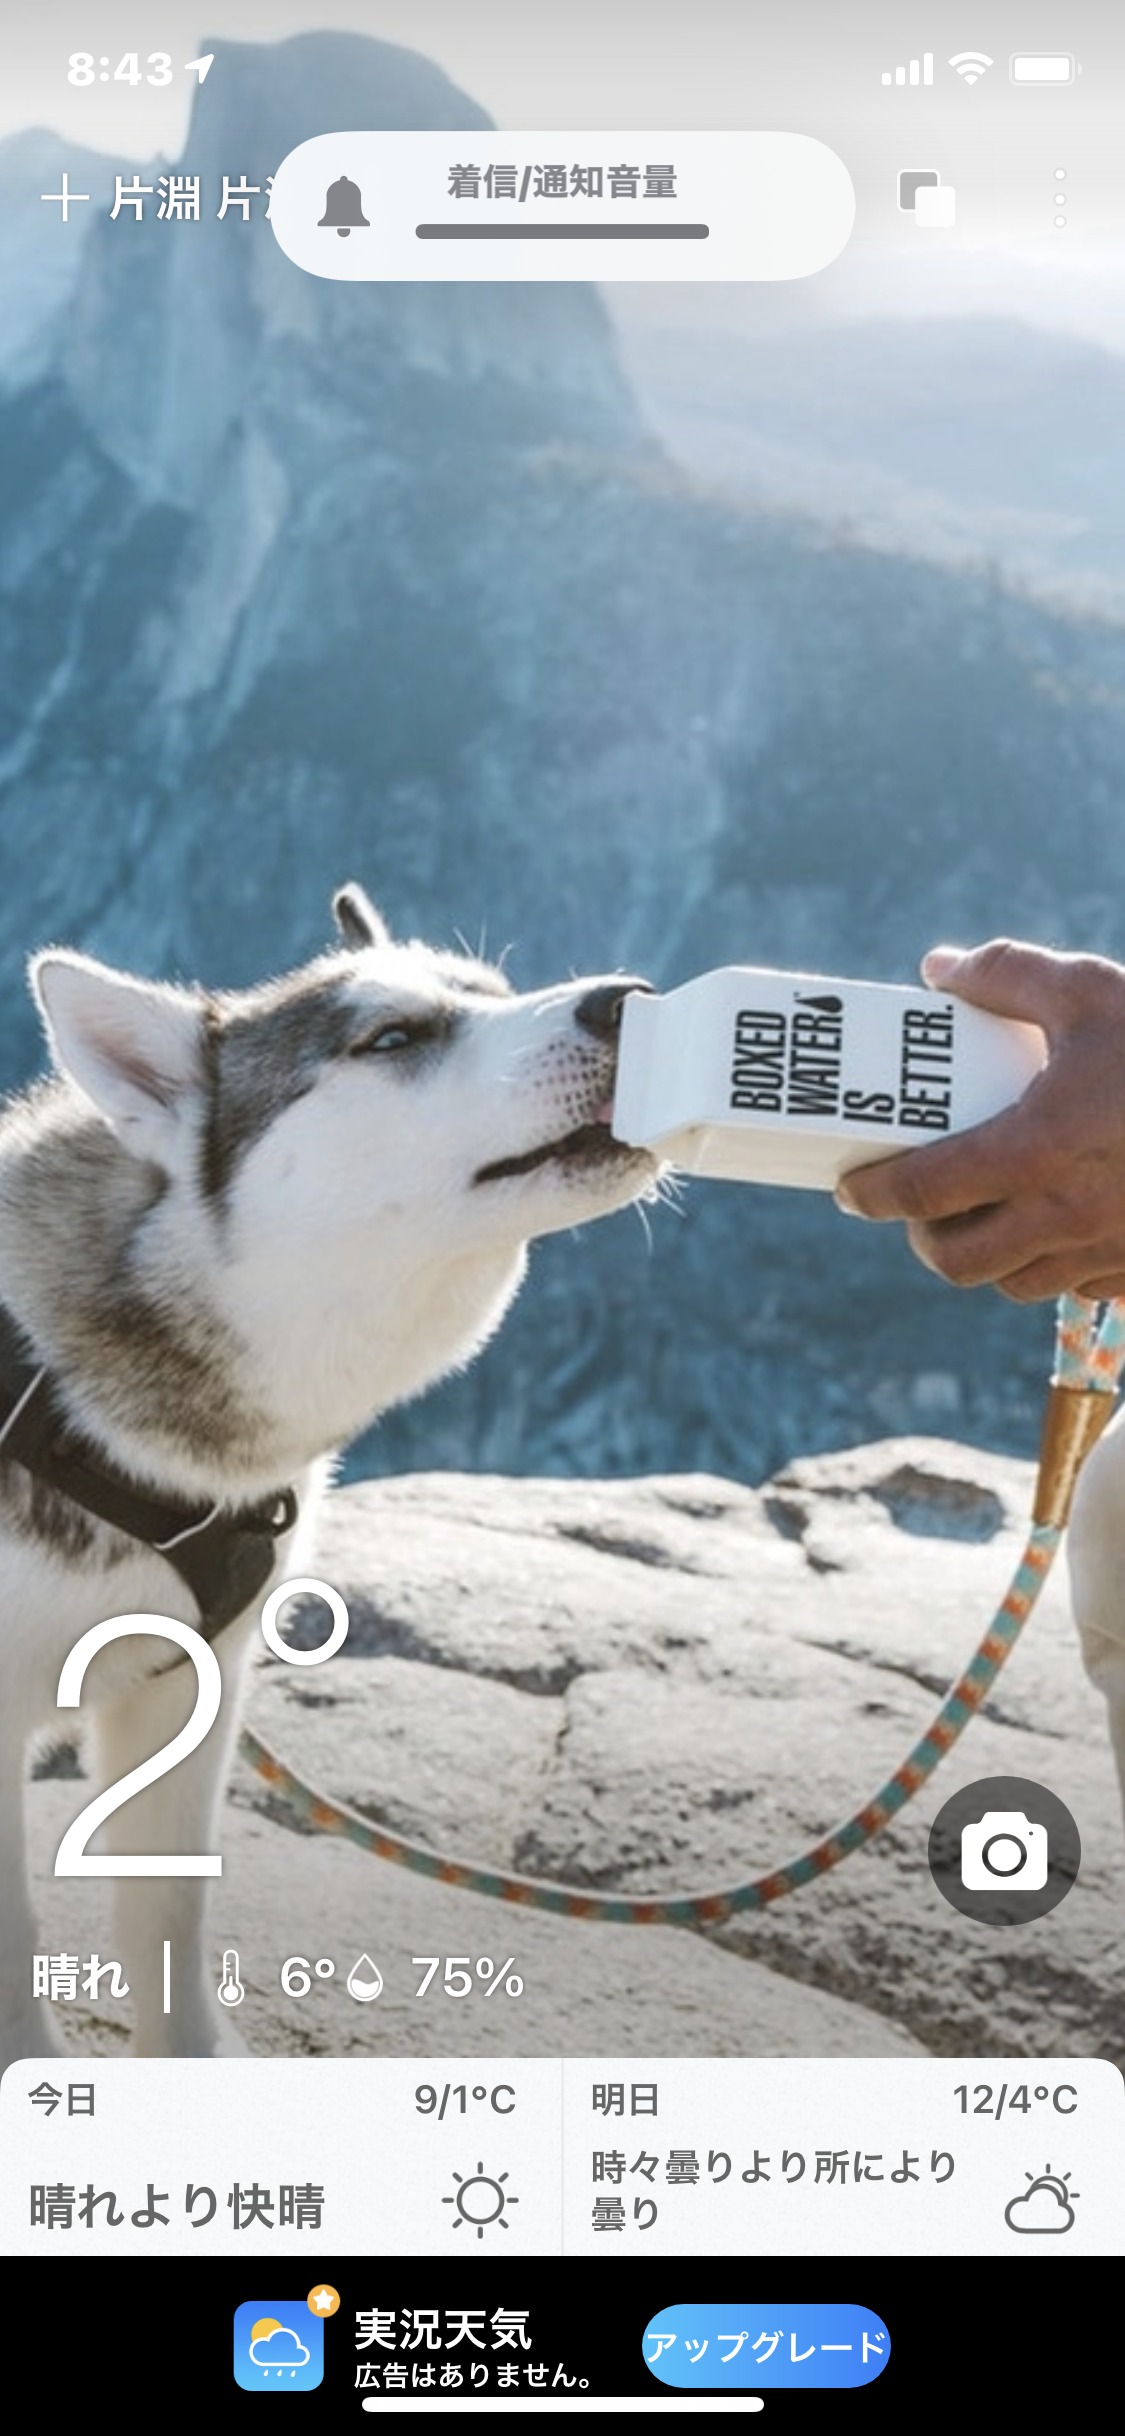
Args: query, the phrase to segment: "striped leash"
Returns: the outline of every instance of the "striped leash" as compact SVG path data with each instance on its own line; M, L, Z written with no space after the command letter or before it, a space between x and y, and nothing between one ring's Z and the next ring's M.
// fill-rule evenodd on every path
M240 1735L239 1752L267 1783L295 1828L336 1834L382 1860L472 1893L573 1918L618 1924L696 1927L760 1910L816 1879L871 1841L925 1784L985 1700L1031 1614L1062 1540L1079 1470L1114 1410L1125 1354L1125 1300L1101 1305L1065 1295L1058 1304L1054 1368L1044 1418L1030 1533L1009 1587L977 1649L925 1732L890 1778L834 1832L774 1870L735 1885L701 1893L607 1895L448 1857L372 1823L357 1810L311 1788L248 1728Z

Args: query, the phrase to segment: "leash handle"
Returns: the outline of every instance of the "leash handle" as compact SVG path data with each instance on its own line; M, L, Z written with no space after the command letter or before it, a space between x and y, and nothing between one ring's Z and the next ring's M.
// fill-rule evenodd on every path
M1068 1519L1080 1469L1113 1414L1121 1371L1125 1363L1125 1301L1110 1301L1104 1307L1067 1294L1059 1300L1056 1324L1056 1360L1044 1413L1033 1505L1034 1525L1064 1530Z
M574 1918L615 1924L701 1927L765 1907L818 1878L870 1841L920 1790L985 1700L1027 1622L1058 1551L1080 1466L1114 1410L1117 1386L1125 1363L1125 1299L1098 1305L1068 1294L1057 1306L1055 1361L1045 1419L1031 1530L1011 1583L983 1639L921 1739L875 1795L831 1834L776 1869L731 1887L707 1892L611 1896L453 1859L377 1826L356 1810L310 1788L247 1727L240 1736L239 1752L270 1786L283 1810L306 1832L310 1827L344 1837L379 1858L477 1894Z

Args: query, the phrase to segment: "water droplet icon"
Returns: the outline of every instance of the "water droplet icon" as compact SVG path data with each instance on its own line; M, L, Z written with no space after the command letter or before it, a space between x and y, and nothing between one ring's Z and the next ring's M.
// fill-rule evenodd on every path
M383 1988L383 1979L371 1957L365 1951L359 1957L346 1981L347 1992L358 2002L367 2003L378 1998Z

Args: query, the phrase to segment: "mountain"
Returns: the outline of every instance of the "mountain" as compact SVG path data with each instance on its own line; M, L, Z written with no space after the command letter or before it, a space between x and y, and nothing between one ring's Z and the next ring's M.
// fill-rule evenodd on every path
M25 386L49 366L57 344L58 325L78 289L88 226L83 215L111 208L115 175L105 156L68 145L47 131L30 129L0 142L0 295L4 300L0 324L0 385ZM60 179L65 167L70 201L64 223Z
M833 319L812 311L767 309L762 331L700 329L662 316L660 291L642 303L630 291L613 307L626 363L651 419L673 457L694 475L755 506L799 512L846 527L863 538L955 565L990 560L1021 583L1077 602L1125 608L1125 521L1119 480L1125 411L1125 355L1087 340L996 316ZM663 312L684 314L672 290Z
M261 185L294 142L337 126L482 125L481 113L424 59L356 36L307 35L273 47L224 45L198 97L181 166L204 180L198 227L91 216L70 295L0 391L0 960L5 978L2 1071L14 1081L40 1057L21 970L28 947L54 936L150 971L238 984L316 949L332 885L356 872L404 932L513 944L511 971L524 984L623 964L666 985L716 961L771 961L900 978L937 931L969 938L1000 928L1110 948L1123 944L1125 696L1120 628L1110 619L1045 606L997 578L839 539L807 518L749 509L675 466L636 402L600 295L586 286L377 286L309 280L282 255L265 220L214 219L222 169ZM515 1468L770 1470L796 1448L935 1423L1026 1447L1046 1344L1042 1322L938 1287L888 1234L847 1223L813 1197L698 1186L646 1236L634 1214L540 1248L530 1289L497 1345L469 1375L384 1426L360 1460Z

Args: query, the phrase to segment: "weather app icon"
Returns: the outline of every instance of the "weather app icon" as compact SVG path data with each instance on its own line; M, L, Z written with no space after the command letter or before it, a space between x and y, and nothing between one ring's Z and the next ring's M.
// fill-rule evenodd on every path
M234 2378L244 2390L312 2390L323 2382L323 2321L314 2317L305 2299L286 2301L247 2301L240 2305L234 2315Z

